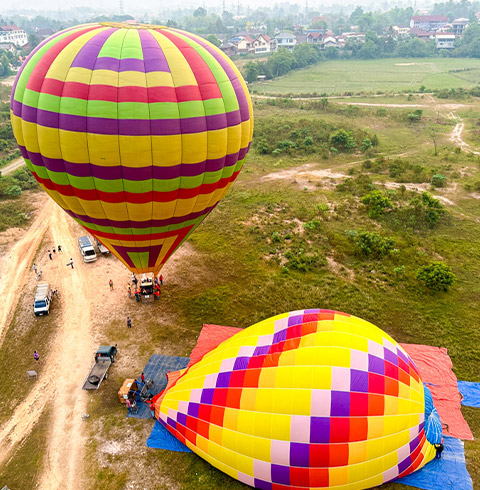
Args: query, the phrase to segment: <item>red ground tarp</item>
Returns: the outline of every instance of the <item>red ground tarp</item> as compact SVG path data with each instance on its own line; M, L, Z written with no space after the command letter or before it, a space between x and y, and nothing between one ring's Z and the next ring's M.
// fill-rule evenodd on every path
M461 396L457 384L457 379L452 369L453 365L446 348L440 348L431 346L410 344L401 344L416 364L423 382L427 384L432 394L435 406L438 412L444 428L444 434L466 440L474 440L473 435L468 425L461 412Z
M433 399L444 428L444 434L452 436L460 439L473 440L473 435L461 412L461 396L458 390L456 377L452 370L452 362L445 348L441 348L423 345L407 344L401 344L416 364L423 382L427 384L432 394ZM199 360L207 353L242 329L208 324L204 324L196 345L192 351L187 368ZM177 378L172 372L169 376L169 386L175 382ZM173 374L175 379L170 379Z

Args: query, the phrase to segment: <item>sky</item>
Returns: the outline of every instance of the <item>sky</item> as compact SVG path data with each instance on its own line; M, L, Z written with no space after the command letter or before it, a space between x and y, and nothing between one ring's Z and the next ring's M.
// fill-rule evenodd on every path
M174 7L195 7L200 6L213 7L222 5L222 0L184 0L174 3L162 0L111 0L0 0L0 14L4 15L10 11L17 11L23 9L42 11L55 10L66 10L71 8L84 6L101 10L119 13L121 2L125 13L143 11L154 13ZM428 0L380 1L370 0L308 0L309 8L320 11L327 6L332 4L349 6L354 5L368 6L368 9L376 9L384 7L388 4L406 7L411 6L416 2L417 6L432 3ZM241 0L242 7L250 6L251 10L260 4L254 0ZM225 0L226 9L231 10L234 5L236 9L237 0ZM264 0L261 5L272 6L279 0ZM304 9L306 0L290 0L292 4L298 3Z

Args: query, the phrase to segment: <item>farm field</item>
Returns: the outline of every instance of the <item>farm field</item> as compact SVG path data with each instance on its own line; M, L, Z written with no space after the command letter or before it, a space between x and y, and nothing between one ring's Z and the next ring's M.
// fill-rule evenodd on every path
M378 91L389 92L418 91L423 84L428 90L435 90L457 88L470 88L476 86L480 78L480 60L472 59L438 58L404 59L388 59L359 61L355 60L335 60L317 64L311 67L293 71L282 77L267 82L255 83L250 85L251 90L260 94L303 94L312 93L329 95L361 92L374 93Z
M188 357L204 322L243 328L278 313L310 307L338 309L371 321L401 342L447 347L458 380L480 381L478 311L480 296L480 178L479 99L442 100L426 95L305 101L254 99L255 125L254 143L244 168L227 196L175 254L162 272L166 281L159 302L138 305L125 293L130 274L114 257L101 257L93 264L82 263L75 241L83 230L38 190L31 189L15 199L4 199L0 204L33 212L27 221L14 221L0 235L0 284L4 284L4 329L0 333L0 370L5 374L0 389L0 482L15 490L71 488L113 490L148 488L154 490L237 490L250 488L218 471L196 455L155 450L145 446L153 421L126 418L126 408L118 402L117 392L125 378L137 377L152 353ZM80 388L98 344L119 343L119 356L99 392L85 393ZM34 261L43 272L44 278L60 289L50 317L34 319L30 308L35 281L30 267ZM439 260L449 265L457 278L448 292L427 290L415 277L418 267ZM394 243L386 253L362 251L357 236L366 230ZM465 442L467 466L475 488L480 488L480 443ZM362 198L377 190L393 204L386 212L374 216ZM32 346L41 352L38 382L25 384L25 370L33 367ZM475 437L480 437L480 410L462 409ZM45 250L61 242L66 255L50 261ZM332 137L343 129L351 137L349 149ZM405 485L395 483L382 486L381 490L407 490ZM75 261L74 271L64 266L71 254ZM431 186L433 175L440 175L441 186ZM126 329L125 316L131 315L134 327ZM115 288L109 291L108 279L112 278ZM424 191L432 196L424 202Z

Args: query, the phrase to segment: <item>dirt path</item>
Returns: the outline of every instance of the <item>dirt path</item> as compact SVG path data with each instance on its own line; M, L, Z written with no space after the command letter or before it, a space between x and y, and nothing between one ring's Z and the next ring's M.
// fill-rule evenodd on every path
M465 126L464 122L460 119L458 115L452 112L448 113L448 119L454 119L458 121L455 126L450 136L449 140L458 146L463 150L467 151L476 155L480 155L480 152L473 149L470 144L466 143L463 139L463 133Z
M44 235L50 226L52 221L53 211L56 206L46 195L41 195L38 199L39 209L36 217L30 227L21 239L12 246L10 250L1 257L0 262L1 279L0 282L0 296L2 299L2 308L0 308L0 346L3 341L7 328L10 323L18 301L18 292L22 290L27 277L31 277L32 273L30 269L33 260Z
M25 165L25 161L24 161L23 157L19 157L3 167L4 168L0 169L0 174L3 176L7 175L11 173Z
M78 263L74 269L66 268L66 254L59 255L51 262L42 254L39 264L44 270L43 276L60 291L62 307L61 327L53 342L51 353L42 353L42 361L46 363L45 369L30 394L17 408L10 419L0 430L0 465L8 458L15 446L27 436L42 414L47 400L55 400L52 410L52 422L47 443L48 447L40 488L47 489L67 488L71 489L84 488L81 479L84 441L81 424L86 404L85 392L79 389L85 375L85 359L90 359L93 347L90 331L90 310L86 270ZM49 242L63 245L64 250L74 251L75 247L75 233L71 233L72 224L62 210L45 196L44 204L34 224L6 258L9 269L18 271L17 277L9 270L2 269L2 276L7 276L23 284L27 275L31 276L30 265L39 243L48 231ZM10 311L15 309L17 296L7 295L4 303ZM13 287L10 281L9 291L17 291L22 288Z
M44 471L40 479L40 489L50 490L61 488L78 489L85 488L82 478L85 441L82 425L82 414L86 412L87 399L86 392L80 389L85 377L86 361L91 359L95 348L91 333L91 314L88 275L88 270L82 262L74 261L74 269L67 268L65 264L69 258L64 255L56 258L54 269L55 286L60 291L63 310L61 330L57 336L53 353L48 374L53 379L55 403L52 412L52 421L47 442ZM50 230L53 243L61 243L66 251L73 251L76 247L76 234L71 232L73 224L66 214L56 205L56 215Z

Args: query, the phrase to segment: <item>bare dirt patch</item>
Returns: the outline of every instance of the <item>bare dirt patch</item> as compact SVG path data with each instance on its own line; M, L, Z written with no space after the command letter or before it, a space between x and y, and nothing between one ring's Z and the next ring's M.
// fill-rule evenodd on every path
M342 276L346 276L351 282L355 279L355 275L354 271L348 268L337 262L331 257L327 256L326 258L327 262L327 266L329 270L333 272L334 274Z
M268 174L260 179L264 181L280 180L289 181L296 184L302 189L313 190L318 187L333 188L336 184L336 180L346 177L346 174L339 172L332 171L331 169L315 169L315 163L310 163L297 167Z

